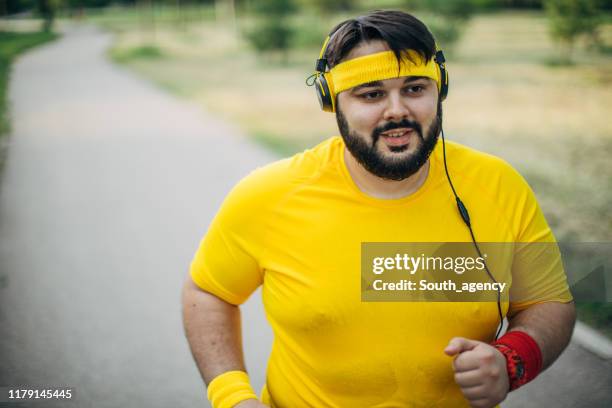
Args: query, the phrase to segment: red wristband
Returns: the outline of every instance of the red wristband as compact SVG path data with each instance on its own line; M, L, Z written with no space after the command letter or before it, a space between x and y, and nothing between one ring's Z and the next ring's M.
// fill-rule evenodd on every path
M507 333L492 344L503 354L507 361L507 367L510 383L510 389L513 390L533 380L540 372L542 368L542 356L540 348L533 338L526 333L521 331L512 331Z

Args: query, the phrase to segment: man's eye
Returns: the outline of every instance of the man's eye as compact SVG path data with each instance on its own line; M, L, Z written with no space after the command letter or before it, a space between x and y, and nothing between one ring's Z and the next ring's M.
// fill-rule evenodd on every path
M381 91L370 91L359 95L359 97L368 100L377 99L381 97L383 94L383 92Z
M411 93L413 94L418 93L416 94L423 92L424 88L425 90L424 86L420 85L413 85L405 88L407 93Z

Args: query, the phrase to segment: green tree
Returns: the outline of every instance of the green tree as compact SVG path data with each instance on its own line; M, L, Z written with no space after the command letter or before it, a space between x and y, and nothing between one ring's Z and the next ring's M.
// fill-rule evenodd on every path
M550 32L552 36L561 46L565 62L571 62L576 41L581 35L586 35L594 42L598 42L598 28L601 22L601 6L599 0L545 0L545 7L549 21Z
M439 43L438 45L446 51L451 52L459 40L475 10L474 0L420 0L415 4L419 7L431 13L433 17L426 19L427 23ZM410 4L414 4L414 1L409 1Z
M37 0L37 10L41 16L43 20L42 27L42 31L48 33L52 31L54 22L55 20L55 16L61 5L61 0Z
M294 34L294 30L289 21L289 16L296 11L296 6L293 0L259 0L254 6L253 10L256 14L257 20L256 26L252 29L245 32L246 38L257 52L261 54L265 54L273 52L280 52L283 56L284 61L287 61L292 38Z
M34 8L35 4L34 0L3 0L3 6L2 15L11 14L22 12Z
M474 11L474 4L472 0L421 0L421 5L430 11L437 14L460 21L467 21L472 15Z
M352 0L301 0L301 2L304 6L312 8L316 11L324 15L330 15L337 12L348 11L352 11L355 7L355 2Z
M271 18L278 17L282 18L287 16L297 11L297 7L293 0L259 0L253 4L253 11L262 16L267 16Z

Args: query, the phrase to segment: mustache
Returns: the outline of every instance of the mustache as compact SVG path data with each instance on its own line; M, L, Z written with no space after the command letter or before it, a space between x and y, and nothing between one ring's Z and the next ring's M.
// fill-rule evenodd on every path
M418 122L405 119L398 122L389 122L385 124L374 129L372 134L373 144L374 146L379 138L381 133L391 130L401 128L406 128L415 130L420 138L422 139L422 127Z

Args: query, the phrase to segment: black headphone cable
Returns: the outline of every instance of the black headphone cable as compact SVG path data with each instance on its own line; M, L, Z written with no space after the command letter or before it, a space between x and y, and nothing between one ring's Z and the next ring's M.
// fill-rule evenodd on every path
M494 283L498 283L490 271L480 249L475 237L467 208L460 199L455 189L450 177L447 165L445 146L445 140L443 128L441 128L442 143L443 151L443 160L446 176L456 201L457 207L461 217L469 230L472 241L478 255L482 259L486 271L489 277ZM497 340L503 328L503 317L501 307L501 292L498 285L496 285L497 289L497 306L500 323L494 339Z

